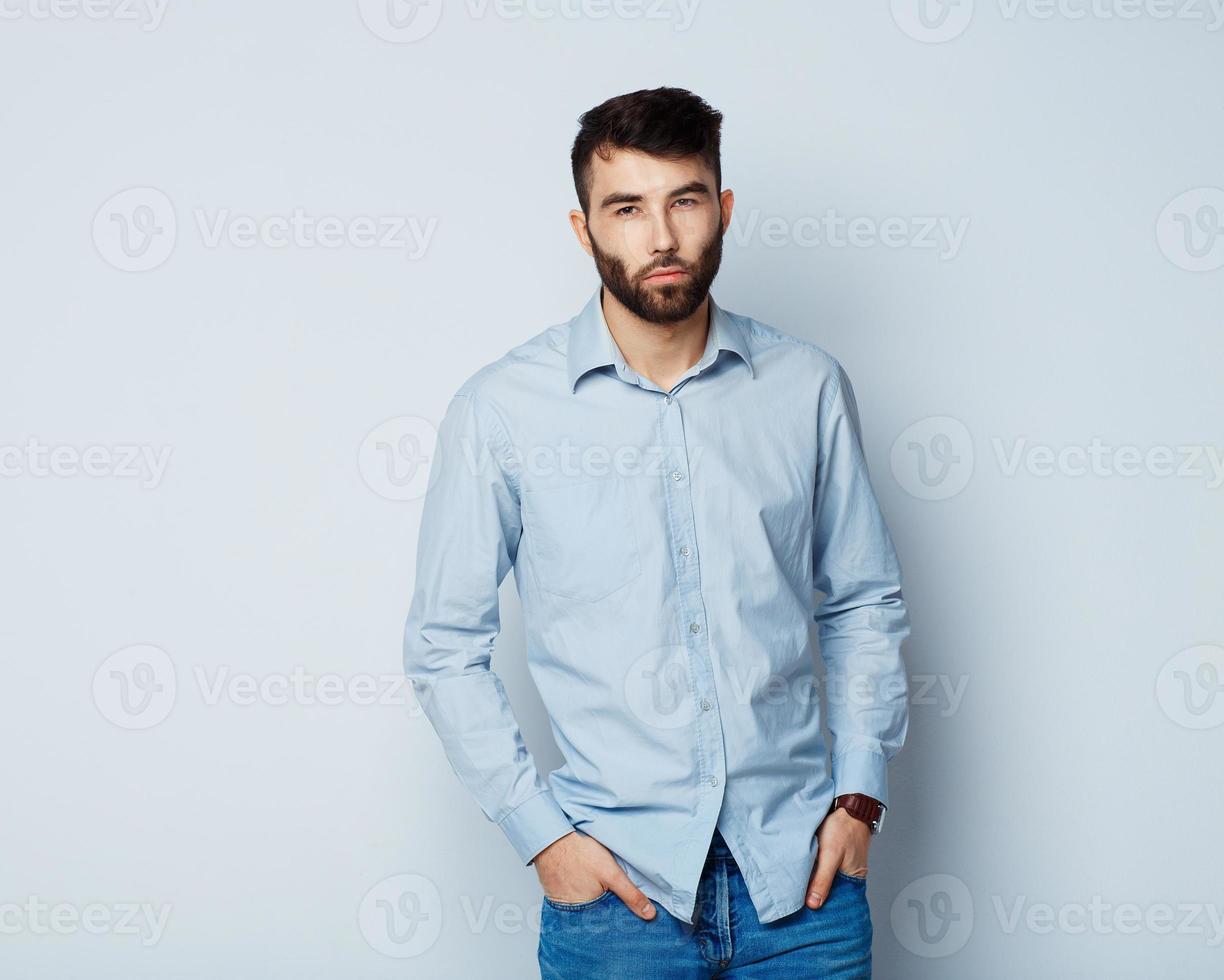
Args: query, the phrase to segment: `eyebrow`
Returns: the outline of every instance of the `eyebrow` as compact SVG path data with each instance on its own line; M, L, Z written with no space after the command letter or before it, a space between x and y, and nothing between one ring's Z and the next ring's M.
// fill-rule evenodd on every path
M600 209L616 204L641 203L644 199L644 195L625 192L614 192L604 197L600 203ZM670 191L666 196L670 198L682 195L711 194L710 189L706 183L700 180L694 180Z

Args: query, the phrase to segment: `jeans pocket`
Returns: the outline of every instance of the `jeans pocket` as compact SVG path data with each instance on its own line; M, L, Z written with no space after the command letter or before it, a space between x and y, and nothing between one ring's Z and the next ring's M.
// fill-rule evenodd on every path
M602 902L609 896L613 894L610 890L605 889L600 895L590 900L572 903L555 900L545 895L544 900L546 905L556 910L570 912L588 909Z

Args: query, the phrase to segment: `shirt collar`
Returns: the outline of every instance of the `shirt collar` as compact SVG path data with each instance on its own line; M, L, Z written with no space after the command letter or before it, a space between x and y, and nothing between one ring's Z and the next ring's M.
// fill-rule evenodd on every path
M624 359L607 325L602 309L602 285L596 290L583 309L571 322L567 353L567 368L569 385L572 393L581 377L593 369L611 364L621 368L625 367ZM698 363L704 365L711 363L719 350L730 350L739 356L748 367L750 375L754 375L748 344L741 327L731 315L720 307L710 294L710 324L705 351Z

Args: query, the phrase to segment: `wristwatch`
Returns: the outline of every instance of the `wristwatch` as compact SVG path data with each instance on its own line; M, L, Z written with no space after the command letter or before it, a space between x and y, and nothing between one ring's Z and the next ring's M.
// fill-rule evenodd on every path
M873 835L879 833L882 828L886 807L877 800L863 794L843 794L835 798L833 802L833 809L844 808L849 815L868 824Z

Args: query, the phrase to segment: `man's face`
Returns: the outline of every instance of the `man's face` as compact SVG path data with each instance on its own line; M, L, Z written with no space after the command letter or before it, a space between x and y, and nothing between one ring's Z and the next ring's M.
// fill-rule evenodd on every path
M733 196L729 189L716 196L713 173L695 156L672 161L630 150L616 150L609 161L593 157L588 220L583 223L581 210L570 214L579 239L592 255L604 286L630 311L647 322L674 323L690 317L702 304L720 266L724 226L729 219Z

